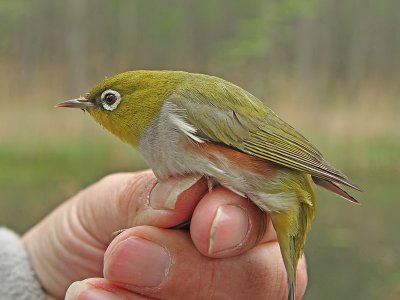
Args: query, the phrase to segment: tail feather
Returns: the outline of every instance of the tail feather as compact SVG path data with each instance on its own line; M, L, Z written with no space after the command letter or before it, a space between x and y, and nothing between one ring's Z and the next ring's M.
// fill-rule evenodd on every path
M293 215L282 213L273 213L271 216L274 227L277 233L278 240L281 252L287 275L288 291L288 300L294 300L296 295L296 274L297 266L299 258L303 252L303 249L302 245L305 239L306 232L303 232L294 236L289 227L290 222L293 221ZM299 244L296 243L296 238L303 241Z
M288 289L289 287L288 294L288 300L295 300L296 292L296 285L295 281L291 281L293 282L288 282Z
M309 230L316 211L315 195L314 194L311 176L307 175L301 180L297 179L301 186L295 186L295 190L297 195L298 205L292 207L285 211L271 212L271 220L276 231L281 253L287 274L288 288L288 300L294 300L296 296L296 273L299 259L303 254L306 237Z
M318 185L336 194L353 203L360 204L360 202L352 196L349 194L336 184L331 181L330 181L313 176L312 175L312 180Z
M296 241L294 237L290 237L290 251L291 261L293 262L290 267L293 270L290 272L288 272L288 300L295 300L296 294L296 276L297 262L299 258L296 258ZM292 276L290 274L291 272Z
M272 222L277 233L278 240L287 274L288 288L288 300L294 300L296 295L296 273L298 262L303 253L307 233L310 228L310 224L315 212L315 207L302 202L297 213L289 212L280 212L272 213L271 216Z

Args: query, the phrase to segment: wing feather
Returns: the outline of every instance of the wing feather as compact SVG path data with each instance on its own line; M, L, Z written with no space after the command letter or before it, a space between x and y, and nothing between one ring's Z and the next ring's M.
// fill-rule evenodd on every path
M208 82L209 78L202 77L191 80L201 80L202 85L192 84L178 91L167 100L186 112L184 114L186 124L196 129L196 134L199 139L220 143L256 157L274 162L286 167L307 173L317 178L342 184L360 191L358 186L350 181L346 176L327 162L319 151L303 136L292 127L278 117L275 113L262 103L258 99L242 89L228 82L219 79L218 83ZM212 85L209 89L205 88L201 90L191 88L195 86L207 86Z

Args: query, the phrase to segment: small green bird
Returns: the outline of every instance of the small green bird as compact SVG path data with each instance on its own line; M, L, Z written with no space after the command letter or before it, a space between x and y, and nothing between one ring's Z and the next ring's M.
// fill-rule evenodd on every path
M248 198L264 211L270 213L273 225L276 231L288 279L288 299L295 299L296 272L298 261L303 253L307 233L316 210L313 182L357 204L358 201L341 188L339 184L361 191L359 187L353 183L342 173L329 164L312 144L292 127L279 118L273 111L251 94L234 84L213 76L176 71L129 71L105 80L92 89L86 96L60 103L58 107L80 108L87 111L100 124L124 141L128 142L139 150L160 181L164 181L170 177L182 175L197 178L205 176L211 182L216 182L236 193Z

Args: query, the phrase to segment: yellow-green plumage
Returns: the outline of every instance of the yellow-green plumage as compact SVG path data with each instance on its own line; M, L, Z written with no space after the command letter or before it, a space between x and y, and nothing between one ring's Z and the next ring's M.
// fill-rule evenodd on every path
M296 178L289 183L285 183L285 187L296 190L297 195L299 202L299 206L284 212L273 212L271 216L274 227L276 229L277 235L281 250L282 255L285 265L287 271L289 291L289 299L294 299L296 290L296 273L298 261L303 253L307 234L309 230L316 211L315 197L312 184L311 176L307 175L302 176L294 175ZM297 181L301 179L301 184L296 184L292 181Z
M179 85L187 73L183 72L176 72L173 77L167 74L148 72L139 73L134 71L122 73L104 81L94 88L87 96L88 99L94 99L105 90L110 89L121 91L121 95L125 98L131 97L137 100L134 105L127 103L121 103L120 107L111 113L99 110L89 110L89 112L96 120L100 124L118 136L123 140L137 147L139 139L151 121L155 119L160 110L163 103L175 90L176 86ZM156 80L157 86L153 87Z
M265 105L255 97L234 84L213 76L174 71L132 71L123 73L102 82L91 91L86 98L64 102L61 106L84 108L95 118L97 122L125 141L140 149L144 157L160 179L164 180L170 176L194 174L213 178L233 191L246 196L262 209L271 213L272 221L277 233L278 239L288 276L289 290L289 299L294 299L297 263L303 252L306 236L315 213L316 207L312 181L353 202L358 202L337 185L342 184L358 189L346 176L330 165L313 145L293 128L278 117ZM104 109L104 96L110 90L120 96L120 101L110 110Z

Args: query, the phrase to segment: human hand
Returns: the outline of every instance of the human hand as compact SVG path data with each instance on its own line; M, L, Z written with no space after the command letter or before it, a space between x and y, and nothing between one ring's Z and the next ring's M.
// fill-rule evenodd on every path
M71 282L77 281L70 287L67 297L71 299L93 299L95 295L103 299L113 299L112 296L130 299L144 299L148 297L164 299L205 299L226 298L277 299L286 297L286 276L274 230L264 214L249 201L221 187L217 187L209 194L206 181L202 179L178 196L175 209L166 209L164 200L183 179L175 178L163 183L157 183L151 171L132 174L118 174L109 176L81 192L58 208L23 237L23 241L42 286L51 297L62 298ZM298 295L304 294L307 278L304 259L301 259L298 272ZM190 231L168 229L189 219L192 215ZM119 235L111 242L114 232L126 228L130 228Z

